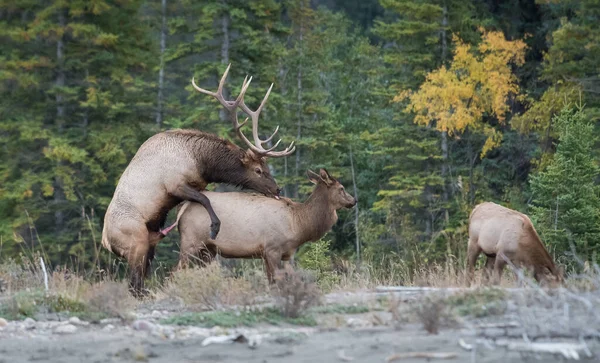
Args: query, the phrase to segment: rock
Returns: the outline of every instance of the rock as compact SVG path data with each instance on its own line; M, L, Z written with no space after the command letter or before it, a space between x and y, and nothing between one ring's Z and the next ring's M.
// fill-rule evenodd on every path
M37 328L36 327L36 322L34 319L30 318L26 318L23 322L24 328L29 330Z
M30 318L26 318L23 322L24 324L29 325L35 324L37 322L34 319Z
M363 328L370 327L372 324L366 320L362 319L354 318L348 318L346 321L346 325L351 328Z
M76 326L71 324L66 324L68 325L61 325L55 328L54 333L59 334L72 334L76 332L77 331L77 327Z
M4 327L4 326L8 325L8 323L4 318L0 318L0 327Z
M106 319L101 319L99 323L103 325L107 324L111 324L118 323L122 320L118 318L104 318Z
M153 310L151 314L152 317L155 318L160 318L162 317L162 313L160 311L154 310Z
M134 329L140 331L152 331L156 328L155 324L145 320L137 320L133 322L132 327Z
M484 336L488 337L495 338L501 337L506 335L506 331L505 329L497 328L486 328L484 331Z
M103 331L111 331L115 328L114 325L110 324L107 325L102 328Z
M72 317L68 320L68 324L69 323L74 325L85 326L89 325L89 322L80 320L78 317Z

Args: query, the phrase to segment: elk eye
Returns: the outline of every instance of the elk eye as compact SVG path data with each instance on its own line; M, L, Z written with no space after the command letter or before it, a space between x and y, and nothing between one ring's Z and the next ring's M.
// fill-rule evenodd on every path
M261 175L262 174L262 170L260 168L256 168L255 171L257 174Z

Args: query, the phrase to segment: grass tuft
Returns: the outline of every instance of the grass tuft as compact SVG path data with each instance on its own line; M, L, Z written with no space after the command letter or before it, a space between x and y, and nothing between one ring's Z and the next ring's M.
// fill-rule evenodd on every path
M282 315L278 310L271 308L266 309L254 311L214 311L194 313L188 313L171 317L161 321L162 324L199 326L210 328L216 326L231 328L244 326L249 327L262 324L280 325L284 323L295 325L308 326L315 326L318 322L310 315L301 316L296 318L288 318Z

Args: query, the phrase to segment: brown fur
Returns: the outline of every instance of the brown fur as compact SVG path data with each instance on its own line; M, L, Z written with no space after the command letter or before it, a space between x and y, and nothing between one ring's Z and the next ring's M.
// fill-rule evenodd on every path
M224 228L222 233L216 241L210 238L207 226L208 216L204 208L194 203L186 202L178 214L178 226L181 237L181 249L179 267L185 267L192 256L207 262L211 261L217 254L231 258L260 258L264 259L268 280L273 283L275 269L279 266L281 261L289 261L298 247L307 242L318 240L331 229L338 219L336 211L344 207L351 208L356 204L356 200L344 190L342 185L328 174L326 170L321 169L320 174L309 173L309 179L316 185L312 194L304 203L298 203L288 200L276 200L246 193L207 193L222 221Z
M141 146L123 173L118 183L112 200L105 214L102 238L102 245L110 251L127 259L131 270L131 279L130 284L134 293L138 294L142 292L144 278L154 254L154 248L167 232L162 231L168 211L184 200L190 200L201 203L207 209L210 216L211 233L215 238L220 228L220 221L212 209L210 203L202 192L209 183L228 183L255 190L269 196L278 195L279 189L270 173L264 157L259 156L250 150L246 151L228 141L214 135L194 130L170 130L152 136Z
M562 280L562 273L556 267L551 257L544 246L531 221L526 215L491 202L478 204L473 210L469 219L469 235L467 268L468 272L467 276L470 284L473 276L475 263L480 253L484 253L487 257L486 266L486 274L491 274L493 269L493 279L496 284L500 282L502 271L507 262L504 257L516 266L530 268L533 272L534 277L538 282L549 283Z

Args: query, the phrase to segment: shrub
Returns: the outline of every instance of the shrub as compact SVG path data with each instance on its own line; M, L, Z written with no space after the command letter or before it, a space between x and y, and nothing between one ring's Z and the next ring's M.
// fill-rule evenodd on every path
M423 298L419 303L415 310L417 315L425 330L431 334L438 334L440 327L451 324L454 320L448 308L447 301L443 297L432 295Z
M191 305L200 305L201 308L216 309L223 305L251 305L256 297L256 293L251 283L242 278L228 277L225 276L219 264L215 262L205 267L197 267L175 271L165 284L164 291L167 295L181 298L184 303Z
M295 272L291 271L287 271L281 276L277 278L275 287L273 289L273 293L277 307L283 316L289 318L298 318L309 308L316 305L320 302L321 293L310 275L304 271L300 270Z
M105 316L125 318L130 311L137 303L129 291L127 283L125 282L106 281L93 285L87 295L86 300L89 312Z

